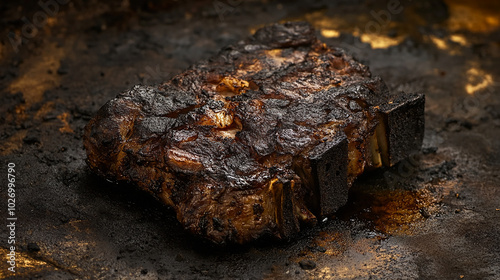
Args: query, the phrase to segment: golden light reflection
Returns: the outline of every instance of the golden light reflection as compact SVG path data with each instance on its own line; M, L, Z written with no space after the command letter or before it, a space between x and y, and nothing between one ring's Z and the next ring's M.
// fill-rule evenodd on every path
M465 85L465 89L468 94L473 95L477 92L484 89L493 84L493 79L491 74L489 74L479 68L473 67L466 71L467 80L467 84Z
M468 41L465 36L457 34L454 34L450 36L450 40L463 46L465 46L469 45Z
M395 38L380 34L370 33L363 33L360 38L363 43L369 43L373 49L385 49L394 46L398 45L402 42L404 38L402 37L395 37Z
M431 40L436 46L437 47L442 50L447 50L450 48L445 40L432 35L429 36L429 37Z
M302 18L297 19L299 20L304 20L312 24L316 29L323 30L334 30L336 31L345 29L350 25L343 18L337 17L332 17L325 14L325 11L317 11L305 14Z
M339 31L332 29L322 29L321 31L321 35L326 38L335 38L339 37L341 33Z
M34 259L25 253L22 253L16 250L16 273L15 275L19 277L23 275L23 273L28 273L32 274L36 272L56 270L58 270L46 262L39 260ZM0 279L4 279L8 277L13 276L13 274L5 268L0 270ZM10 252L6 249L0 247L0 253L5 256Z
M362 32L345 18L337 17L332 17L325 14L325 11L314 11L316 12L308 13L298 20L305 20L309 22L318 30L320 30L321 35L326 38L337 38L343 33L347 33L359 38L364 43L368 43L374 49L383 49L398 45L404 40L404 36L391 37L382 32ZM350 20L359 22L359 26L365 26L362 23L370 20L369 15L356 15Z
M450 43L447 38L440 38L432 35L427 36L433 44L439 49L442 50L447 51L448 54L453 55L457 55L461 52L459 47ZM459 44L462 43L466 44L466 42L465 38L458 35L454 35L456 36L452 38L457 41ZM450 41L453 41L451 36L449 37L448 37Z
M446 0L450 12L450 16L447 22L448 27L451 31L466 30L473 32L492 32L500 27L500 12L498 9L497 1L480 1Z
M342 33L349 34L359 38L364 43L368 43L374 49L383 49L398 45L403 41L406 35L402 35L395 37L385 35L386 31L390 28L394 30L406 30L403 34L410 34L415 31L414 19L408 19L402 22L398 21L392 21L386 25L382 26L381 32L362 32L358 29L364 27L366 23L374 20L372 16L368 13L335 15L328 14L326 10L321 10L308 13L298 17L287 18L281 22L292 20L290 21L303 20L312 24L321 34L324 38L338 38ZM450 15L445 24L451 35L441 38L434 36L427 37L436 47L442 50L446 50L450 55L458 55L461 51L456 44L463 46L470 46L470 43L466 36L459 34L464 31L479 32L492 32L500 28L500 11L498 1L477 0L473 2L462 0L445 0L449 8ZM407 17L412 18L411 9L408 9ZM252 33L262 26L256 26L251 29Z

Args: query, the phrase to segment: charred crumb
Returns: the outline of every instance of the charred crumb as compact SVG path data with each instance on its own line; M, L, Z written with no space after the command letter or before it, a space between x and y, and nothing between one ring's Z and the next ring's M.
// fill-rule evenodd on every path
M37 243L31 242L27 244L27 250L30 252L39 252L41 250Z
M421 208L419 212L420 212L420 213L424 218L428 218L432 216L431 215L428 210L427 208Z
M314 261L310 260L303 260L299 261L299 266L304 270L311 270L315 269L317 265L316 264Z
M430 154L436 154L436 153L438 149L438 147L426 147L422 149L422 153L425 155Z

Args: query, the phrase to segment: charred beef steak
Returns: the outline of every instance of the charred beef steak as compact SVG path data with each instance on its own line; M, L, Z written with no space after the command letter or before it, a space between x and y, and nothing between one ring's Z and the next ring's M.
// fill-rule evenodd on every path
M217 243L244 243L265 235L288 238L305 226L315 224L318 218L333 213L346 202L349 188L355 178L365 170L394 164L420 148L424 130L424 96L420 94L390 94L380 77L372 77L368 69L339 48L331 48L316 39L314 29L306 23L294 22L264 27L247 39L225 48L215 57L197 64L167 82L154 86L136 86L106 103L85 128L84 145L88 154L88 164L93 171L110 180L131 182L175 209L178 219L187 230Z

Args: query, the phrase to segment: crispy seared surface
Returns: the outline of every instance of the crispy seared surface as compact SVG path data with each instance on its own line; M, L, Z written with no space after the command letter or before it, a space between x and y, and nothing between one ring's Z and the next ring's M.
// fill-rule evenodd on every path
M301 225L315 223L317 216L329 214L344 203L347 197L347 188L357 176L367 168L379 167L385 159L390 166L390 158L381 142L386 142L387 127L383 126L383 113L380 108L392 103L395 97L390 95L380 78L372 78L368 69L338 48L330 48L316 39L313 29L307 23L287 23L273 25L260 29L250 38L224 49L214 58L199 63L165 83L155 86L137 86L105 104L86 127L84 144L88 154L88 164L93 170L111 180L132 182L174 208L181 223L192 232L203 236L217 243L231 242L244 243L268 233L285 239L299 230ZM336 185L321 182L316 160L319 147L333 148L325 143L340 143L346 138L346 157L339 157L339 166L346 166L346 170L335 174L345 183ZM326 189L341 188L345 196L326 210L320 200L325 188L320 184L326 184ZM339 152L330 149L330 157L343 152L339 147ZM422 140L416 138L415 142L418 147Z

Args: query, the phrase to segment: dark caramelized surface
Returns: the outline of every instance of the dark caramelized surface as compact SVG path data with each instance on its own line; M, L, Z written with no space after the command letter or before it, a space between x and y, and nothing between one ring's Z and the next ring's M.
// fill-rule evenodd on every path
M178 219L192 232L203 235L216 242L246 242L269 232L283 239L298 231L299 223L312 224L320 213L331 214L346 202L348 185L372 162L371 140L379 123L377 115L381 106L393 102L385 85L380 78L372 78L368 68L347 55L342 49L330 47L316 39L313 28L308 23L298 22L272 25L261 29L248 39L226 47L217 56L197 64L168 81L157 86L136 86L108 102L87 125L85 139L89 165L95 171L113 181L130 181L151 192L176 210ZM334 141L341 135L348 135L348 162L341 157L331 165L347 165L347 175L337 171L340 184L333 185L325 181L329 189L343 189L330 192L332 197L321 197L328 190L319 187L317 176L330 176L315 170L322 167L310 163L310 153L321 144ZM338 201L326 210L318 206L321 199ZM423 111L415 117L423 118ZM422 138L415 145L418 149ZM293 193L287 200L287 192ZM423 124L417 130L423 131ZM294 225L288 229L287 223Z

